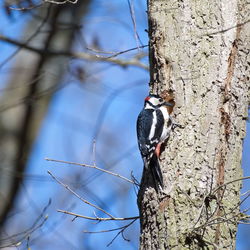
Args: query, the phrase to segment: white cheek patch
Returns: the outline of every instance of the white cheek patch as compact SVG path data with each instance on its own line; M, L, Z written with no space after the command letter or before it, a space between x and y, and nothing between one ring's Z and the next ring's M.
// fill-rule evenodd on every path
M154 97L150 99L150 102L154 105L156 106L160 104L160 103L159 99L158 99Z

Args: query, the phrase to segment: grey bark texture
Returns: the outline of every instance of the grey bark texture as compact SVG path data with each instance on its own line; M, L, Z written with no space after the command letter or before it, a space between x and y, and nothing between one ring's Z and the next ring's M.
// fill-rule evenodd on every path
M241 165L242 151L242 143L244 138L249 100L250 46L250 25L249 21L250 4L243 0L202 1L180 0L174 1L148 0L148 4L150 59L150 80L151 92L159 94L166 90L174 93L176 105L173 114L175 121L184 126L184 129L176 129L171 135L161 156L161 164L164 180L164 193L157 194L151 183L150 173L143 173L142 183L138 198L138 203L141 219L141 228L140 249L235 249L235 241L238 222L245 217L239 210L241 181L242 173Z
M25 167L29 158L32 146L37 134L41 123L47 111L51 99L54 93L61 87L60 82L64 74L67 70L69 59L64 56L51 56L47 50L66 51L70 51L74 40L74 35L79 32L79 28L90 1L86 0L73 5L72 4L58 5L44 4L34 16L27 25L23 34L23 42L34 47L41 49L42 53L36 54L32 51L21 50L16 57L15 68L20 69L15 71L14 70L6 89L0 100L0 159L1 163L0 168L0 230L2 225L3 226L8 214L12 208L25 172Z

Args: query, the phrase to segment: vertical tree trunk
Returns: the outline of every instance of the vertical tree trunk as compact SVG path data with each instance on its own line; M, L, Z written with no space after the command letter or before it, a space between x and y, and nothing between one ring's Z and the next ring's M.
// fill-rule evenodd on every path
M176 104L174 111L175 120L185 127L173 132L161 156L161 166L164 178L164 193L158 194L149 184L149 175L144 173L138 199L138 203L141 219L141 249L235 249L235 240L238 221L242 219L239 208L241 182L235 180L242 177L241 163L242 149L242 142L245 135L245 126L249 101L250 43L249 5L243 0L225 0L214 2L207 0L202 1L180 0L176 1L148 0L150 51L151 91L155 93L160 93L165 90L174 92Z

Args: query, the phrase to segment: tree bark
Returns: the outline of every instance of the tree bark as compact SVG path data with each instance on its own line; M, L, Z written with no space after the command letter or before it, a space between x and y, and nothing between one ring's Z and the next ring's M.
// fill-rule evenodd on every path
M161 164L164 180L164 192L157 194L151 183L149 174L144 172L138 198L141 221L141 228L140 249L235 249L235 241L238 222L245 216L239 211L241 181L242 173L241 165L242 147L245 130L249 100L250 50L250 26L249 21L250 5L243 0L223 0L218 2L182 0L175 1L148 0L149 35L150 57L150 82L151 92L160 94L164 91L173 92L176 104L173 115L176 122L184 126L183 130L179 128L173 132L161 156Z

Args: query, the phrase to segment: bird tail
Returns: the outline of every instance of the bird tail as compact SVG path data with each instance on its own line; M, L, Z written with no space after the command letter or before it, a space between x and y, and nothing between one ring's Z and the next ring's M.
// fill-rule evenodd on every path
M159 187L161 189L163 189L164 185L163 184L163 178L159 162L159 160L156 154L153 154L153 155L150 162L150 171L151 171L155 186L156 190L159 191Z

